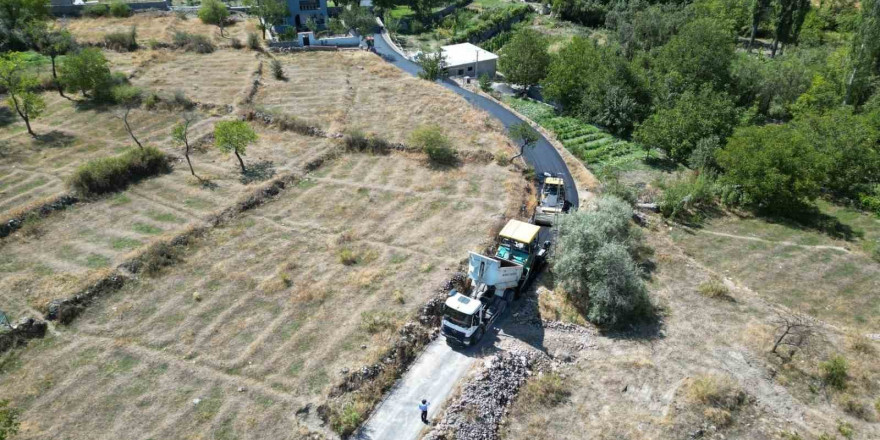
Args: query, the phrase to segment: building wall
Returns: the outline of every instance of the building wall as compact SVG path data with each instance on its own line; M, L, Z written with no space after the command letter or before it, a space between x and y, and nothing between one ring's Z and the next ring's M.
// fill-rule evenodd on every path
M449 76L463 76L478 77L484 74L488 74L490 77L494 77L496 70L496 65L497 59L480 61L476 64L476 72L474 69L476 63L471 63L454 66L447 66L447 71Z
M325 26L327 18L327 0L286 0L291 14L286 21L286 25L296 26L301 29L305 28L306 23L310 17L315 17L319 25Z

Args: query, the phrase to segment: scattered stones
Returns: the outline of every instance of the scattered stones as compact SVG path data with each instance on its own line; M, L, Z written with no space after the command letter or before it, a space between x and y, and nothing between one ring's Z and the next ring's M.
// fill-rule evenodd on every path
M79 201L76 196L68 194L59 196L44 203L33 206L31 208L22 210L19 214L0 223L0 238L5 237L22 227L26 219L31 216L44 217L55 211L63 210Z
M362 349L366 349L367 347L367 345L366 344L362 344L360 348Z
M239 387L238 388L238 392L246 392L248 388L241 386Z
M520 387L530 374L530 368L535 362L538 355L533 352L503 352L487 358L484 362L484 369L465 385L458 400L449 405L442 421L424 438L430 440L493 440L498 438L497 431L500 423L507 411L507 407L513 400Z
M194 404L192 405L198 405L201 401L201 399L199 398L195 398L197 399L193 399L192 403Z
M198 292L193 292L192 296L194 301L198 302L201 301L202 297L200 293Z
M0 354L14 347L26 344L28 340L36 338L43 338L49 325L45 321L37 320L27 317L19 319L18 323L10 326L4 325L0 328Z

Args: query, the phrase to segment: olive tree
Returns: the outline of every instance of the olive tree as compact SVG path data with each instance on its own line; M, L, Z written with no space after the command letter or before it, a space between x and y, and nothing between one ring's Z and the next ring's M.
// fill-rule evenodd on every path
M67 56L60 66L60 74L59 79L62 85L70 91L80 91L84 97L89 97L91 93L101 92L100 88L109 85L111 75L107 61L100 49L94 48L85 48L75 54Z
M27 131L32 137L36 137L30 124L31 120L39 117L46 108L46 104L40 95L34 91L39 82L36 76L26 72L24 68L24 59L22 53L12 52L0 58L0 85L7 90L7 104L14 109L26 124Z
M551 59L548 49L548 40L541 34L528 28L523 28L515 33L509 43L505 45L499 61L499 68L510 82L523 87L523 93L527 92L529 87L539 83L547 74Z
M594 209L584 209L564 217L560 223L559 230L558 247L553 259L554 273L565 291L580 308L585 309L587 319L598 325L613 327L643 315L650 307L646 289L641 278L641 272L633 256L639 247L639 237L632 228L631 220L633 212L629 204L615 196L604 196L597 201Z
M72 34L65 29L57 30L51 30L40 27L34 36L34 42L40 53L50 58L53 78L56 84L59 94L64 98L63 88L58 79L56 64L56 60L58 56L67 54L75 50L77 44Z
M246 168L241 156L245 154L247 146L258 139L257 135L246 121L223 121L216 123L214 131L215 143L216 147L225 153L233 152L239 162L243 173L247 172Z

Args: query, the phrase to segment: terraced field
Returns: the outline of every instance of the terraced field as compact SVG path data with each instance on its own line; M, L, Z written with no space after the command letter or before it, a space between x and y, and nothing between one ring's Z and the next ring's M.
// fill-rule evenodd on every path
M641 167L646 154L638 145L618 138L592 125L587 124L575 118L563 116L557 116L551 107L542 103L517 98L505 97L504 102L545 128L553 132L566 148L592 170L597 172L606 167L612 167L619 170L626 170ZM656 156L657 152L651 151L651 155Z
M4 305L4 310L18 317L22 312L44 306L47 302L84 283L93 271L115 266L126 259L128 254L165 234L172 234L194 224L202 224L216 212L252 190L254 186L241 183L238 167L233 158L225 157L214 149L196 152L193 158L195 168L202 181L190 176L185 162L179 161L173 173L145 181L113 196L73 207L40 224L27 234L17 234L4 240L0 262L0 300ZM259 130L261 138L245 159L250 164L272 162L272 170L278 174L301 172L303 165L327 152L333 145L332 140L308 138L293 134ZM200 130L210 130L209 125Z
M312 177L226 226L214 230L188 250L183 261L154 278L142 278L96 304L69 327L16 358L0 378L5 395L25 410L21 439L54 438L84 439L137 438L305 438L309 427L292 414L309 404L320 404L343 372L376 360L402 321L413 313L455 269L468 250L482 247L495 220L519 207L508 189L517 185L517 173L495 165L467 165L453 172L430 170L421 160L400 155L384 156L346 155L317 170Z
M333 132L357 130L375 134L393 142L407 142L409 133L419 125L434 124L444 128L458 150L486 151L508 142L496 120L468 105L462 105L462 99L444 90L440 85L427 83L404 73L375 56L364 52L279 54L273 55L284 65L285 79L277 80L267 73L253 103L258 108L292 115ZM330 68L340 73L332 76L320 76Z

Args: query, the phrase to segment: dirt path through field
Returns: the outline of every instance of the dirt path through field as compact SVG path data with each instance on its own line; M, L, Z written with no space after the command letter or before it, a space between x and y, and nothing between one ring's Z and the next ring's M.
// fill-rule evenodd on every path
M844 247L828 245L808 245L785 241L777 241L765 239L757 237L738 235L720 232L705 230L697 230L701 233L730 238L737 239L760 242L777 245L791 246L809 249L826 250L833 250L849 254L851 251Z

